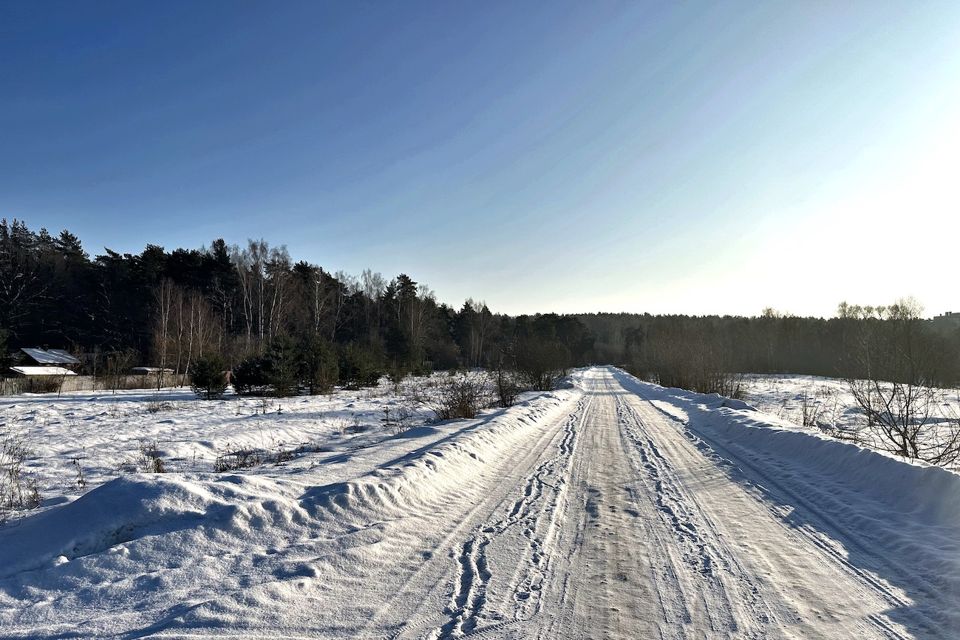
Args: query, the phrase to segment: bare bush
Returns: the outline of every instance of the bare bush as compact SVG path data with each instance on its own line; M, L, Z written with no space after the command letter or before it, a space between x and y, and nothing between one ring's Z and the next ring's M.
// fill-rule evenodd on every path
M742 375L731 372L731 348L717 339L714 327L691 324L679 324L675 326L666 326L650 336L647 360L641 368L652 373L657 383L669 387L677 387L701 393L715 393L729 398L742 399L744 391Z
M41 502L39 491L35 481L24 476L22 471L23 465L28 453L23 443L19 438L7 437L0 441L0 523L5 522L14 511L36 508Z
M430 397L431 391L437 387L437 382L430 378L413 378L408 380L401 386L401 395L406 403L413 406L418 406L427 405Z
M392 408L388 406L384 406L382 410L384 415L380 420L385 429L390 430L394 435L407 431L413 424L414 413L409 407L403 406Z
M162 458L157 442L141 441L139 449L138 467L142 473L165 473L166 469L165 464Z
M817 427L820 425L821 415L823 411L823 406L818 400L809 393L809 389L805 389L800 400L801 420L801 424L806 427Z
M548 391L553 389L558 379L565 374L571 358L569 349L563 344L558 341L537 337L527 337L517 342L514 358L517 373L527 386L538 391Z
M840 408L839 400L835 391L828 387L817 387L811 384L803 392L800 398L800 422L803 426L816 428L839 439L860 441L859 429L852 425L843 426L838 423Z
M294 459L299 455L305 452L318 450L316 446L306 444L291 447L281 442L275 442L272 449L258 448L246 448L232 449L217 455L214 461L213 470L217 473L244 469L269 464L281 464Z
M165 401L155 401L147 402L146 409L147 413L154 414L173 410L175 407L171 402Z
M293 460L299 452L306 450L304 447L298 448L288 448L282 443L278 443L270 461L276 464L279 464Z
M847 378L847 385L880 449L908 458L945 466L951 465L960 458L960 420L952 421L937 414L938 393L935 388L938 381L942 354L938 352L935 341L930 340L929 330L921 319L921 309L915 301L903 300L891 306L871 310L856 338L854 353L857 368L865 373L863 378Z
M515 402L522 388L515 374L501 367L494 372L494 380L498 402L500 407L506 408L512 406Z
M722 372L710 372L706 377L705 393L716 393L722 396L733 399L743 399L744 395L743 380L743 375L738 373Z
M437 420L446 420L464 418L469 419L475 418L481 409L491 405L491 395L487 378L483 375L478 373L471 373L462 375L453 376L439 385L437 394L429 402L430 409L435 413Z
M877 437L878 448L907 458L923 460L932 464L947 466L953 464L960 456L960 420L941 419L936 413L937 392L931 387L903 382L885 382L877 380L857 380L848 382L856 404L866 419L868 429Z
M218 473L258 466L265 462L264 452L254 449L239 449L218 454L214 462L214 472Z

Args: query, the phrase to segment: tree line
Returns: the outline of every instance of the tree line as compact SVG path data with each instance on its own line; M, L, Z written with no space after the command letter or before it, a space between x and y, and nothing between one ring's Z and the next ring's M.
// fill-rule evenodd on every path
M84 355L89 374L147 363L183 375L200 360L214 357L237 375L239 384L252 390L276 384L321 392L334 384L368 384L382 377L460 368L521 371L529 387L548 388L558 373L576 365L614 363L662 384L731 394L729 374L784 372L856 378L876 372L878 364L863 357L865 337L905 319L891 316L890 307L861 307L843 303L833 319L797 317L767 309L757 317L628 314L526 315L514 317L493 312L483 303L467 299L458 309L438 300L429 288L403 273L389 279L368 269L357 277L292 258L286 248L255 239L239 247L218 239L202 249L167 249L149 244L138 255L107 250L91 258L75 234L31 230L23 221L0 222L0 358L19 346L63 347ZM924 379L938 386L960 382L960 329L939 329L913 312L909 319L912 337L922 346ZM889 376L899 375L891 364Z
M87 373L100 374L143 364L169 370L182 377L200 360L218 359L245 389L282 386L323 390L335 383L360 385L373 383L381 377L459 368L527 367L533 370L534 386L544 386L549 375L586 361L592 345L585 327L573 317L550 314L514 317L492 313L484 303L468 299L458 309L437 300L432 290L403 273L389 279L368 269L356 276L293 260L286 248L255 239L240 247L216 238L207 248L169 250L150 244L139 254L119 253L109 249L91 258L75 235L65 230L55 237L44 229L34 232L22 221L0 220L0 357L21 346L61 347L82 355Z
M893 304L876 306L839 303L835 318L801 317L780 313L770 307L755 317L628 314L593 314L576 316L594 337L592 356L598 362L620 362L634 373L662 384L706 392L722 392L728 383L720 374L753 373L788 373L844 378L880 377L885 380L903 380L907 368L922 369L924 381L935 387L952 387L960 384L960 324L941 324L921 318L921 309L914 300L902 300ZM905 340L910 347L899 347Z

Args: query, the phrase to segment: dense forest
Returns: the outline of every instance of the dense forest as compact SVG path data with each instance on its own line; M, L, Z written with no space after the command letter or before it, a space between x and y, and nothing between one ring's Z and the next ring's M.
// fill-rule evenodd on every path
M23 221L0 221L0 353L4 357L21 346L61 347L83 356L85 369L148 365L186 372L196 360L216 356L227 369L245 365L255 380L257 363L288 361L297 372L289 377L311 387L327 387L334 382L364 384L385 374L395 376L440 369L522 367L536 376L588 363L615 363L667 384L707 390L723 390L715 376L735 372L785 372L840 376L858 375L871 366L861 347L877 328L909 325L913 353L923 353L924 376L940 385L960 380L960 328L920 320L918 310L903 304L884 307L840 306L837 317L828 319L785 316L768 309L756 317L611 314L510 316L494 313L483 303L467 300L457 308L437 300L429 288L403 273L389 279L368 270L356 277L292 259L284 246L274 247L259 239L237 247L217 238L206 248L171 250L148 244L140 254L121 254L108 249L91 258L75 235L65 230L55 236L42 229L34 232Z

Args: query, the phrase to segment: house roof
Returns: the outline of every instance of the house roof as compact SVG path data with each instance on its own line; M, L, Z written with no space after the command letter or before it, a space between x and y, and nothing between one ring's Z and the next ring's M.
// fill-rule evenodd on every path
M161 371L160 367L144 366L131 367L131 372L138 373L144 373L146 374L157 373ZM164 368L162 373L174 373L173 369L168 368Z
M74 376L78 374L63 367L51 366L17 366L9 368L15 372L27 376Z
M23 348L20 350L39 364L47 365L70 364L80 364L80 360L65 351L60 349L53 349L45 350L38 348Z
M57 356L64 359L64 362L68 363L79 364L80 360L76 357L65 350L61 349L46 349L47 353Z

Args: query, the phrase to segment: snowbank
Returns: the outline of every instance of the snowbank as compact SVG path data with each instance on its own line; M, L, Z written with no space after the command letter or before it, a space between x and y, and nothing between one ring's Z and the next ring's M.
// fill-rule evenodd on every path
M248 505L267 495L274 500L285 498L287 510L295 509L294 503L275 481L251 476L132 475L115 479L89 492L73 502L28 518L0 530L0 578L5 578L23 571L61 565L74 559L106 551L117 545L145 537L234 520L230 527L239 529L237 505Z
M569 411L569 403L575 395L558 390L521 403L507 411L499 411L492 416L480 420L466 432L458 432L457 437L435 442L389 462L357 479L309 489L303 497L304 505L334 513L339 517L368 518L372 516L383 516L385 511L408 513L420 505L430 502L437 494L450 491L462 479L480 471L486 463L513 447L527 436L526 430L547 424Z
M960 474L923 463L909 461L805 430L759 412L747 403L722 397L716 394L700 394L676 388L664 388L643 382L624 372L619 372L621 382L652 401L655 406L713 445L736 449L737 453L753 457L762 456L801 467L811 475L833 478L847 488L881 502L916 524L951 527L960 531Z
M743 448L790 460L817 474L827 475L840 479L847 487L888 504L890 508L910 518L915 523L936 526L943 525L960 529L960 475L941 468L896 458L850 443L802 431L773 426L755 413L745 415L742 411L720 408L716 413L726 419L707 421L702 430L710 429L715 437L720 437L729 444L736 444Z

